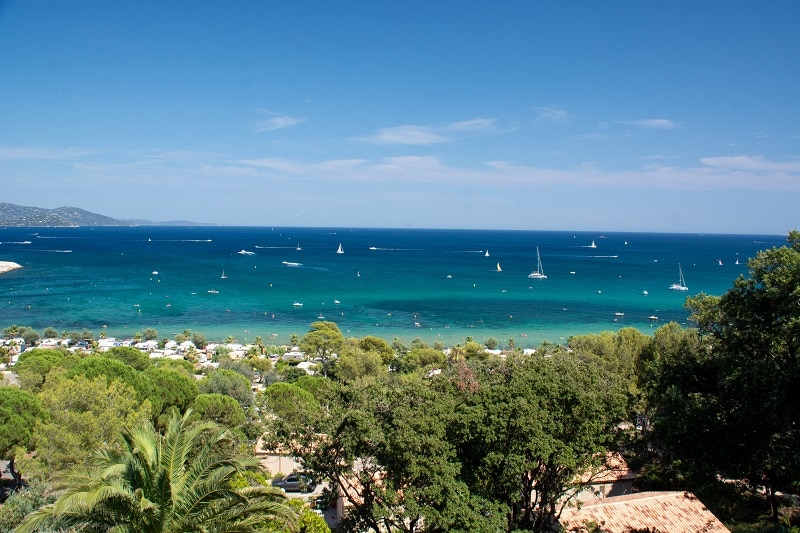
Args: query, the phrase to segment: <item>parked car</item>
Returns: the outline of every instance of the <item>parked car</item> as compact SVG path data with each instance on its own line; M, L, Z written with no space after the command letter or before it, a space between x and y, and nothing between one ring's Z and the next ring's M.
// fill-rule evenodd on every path
M305 473L300 473L294 472L280 479L272 481L272 485L281 488L287 492L312 492L316 489L316 484L311 476Z

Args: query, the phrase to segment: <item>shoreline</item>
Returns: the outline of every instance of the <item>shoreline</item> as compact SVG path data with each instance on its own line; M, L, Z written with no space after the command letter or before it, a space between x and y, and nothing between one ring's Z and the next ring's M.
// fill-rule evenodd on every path
M24 268L19 264L14 262L4 261L0 261L0 275L17 269Z

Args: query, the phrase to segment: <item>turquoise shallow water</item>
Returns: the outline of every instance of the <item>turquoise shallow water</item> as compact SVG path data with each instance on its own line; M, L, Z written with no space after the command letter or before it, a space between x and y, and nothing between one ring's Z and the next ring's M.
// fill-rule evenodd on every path
M236 227L105 227L101 228L0 228L0 260L20 263L24 268L0 276L0 325L26 325L41 329L107 331L108 336L125 337L152 326L163 338L188 329L201 332L211 339L231 335L243 342L259 337L284 344L292 334L302 335L319 316L336 322L347 336L437 340L457 344L469 335L480 341L493 336L506 343L512 337L518 346L534 346L545 340L557 342L574 335L634 326L646 332L670 320L686 324L685 297L699 292L723 294L738 275L747 273L746 261L759 250L785 244L783 236L500 231ZM536 246L541 252L546 281L527 278L536 266ZM677 280L681 264L689 292L667 290ZM344 253L336 253L341 242Z

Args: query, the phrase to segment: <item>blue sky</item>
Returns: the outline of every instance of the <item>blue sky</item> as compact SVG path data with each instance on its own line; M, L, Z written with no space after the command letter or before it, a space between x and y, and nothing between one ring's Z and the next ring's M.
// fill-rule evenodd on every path
M783 233L800 226L800 5L796 1L558 2L520 1L165 1L0 1L0 201L51 208L69 205L119 218L182 219L228 225L402 227L742 233Z

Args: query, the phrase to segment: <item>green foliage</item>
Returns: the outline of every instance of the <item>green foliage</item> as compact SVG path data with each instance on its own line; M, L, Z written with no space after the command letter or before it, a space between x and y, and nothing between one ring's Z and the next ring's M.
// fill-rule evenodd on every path
M151 328L146 328L142 333L144 340L157 340L158 338L158 333L155 329Z
M320 359L323 369L323 375L327 375L330 364L330 359L332 355L337 354L344 345L344 337L335 322L322 321L312 323L309 331L300 342L299 347L304 353L312 355Z
M43 330L43 334L44 338L54 339L59 337L59 331L52 327L47 327Z
M386 373L387 370L380 354L376 352L366 352L359 350L352 353L340 356L337 360L335 366L335 374L337 379L344 381L351 382L369 377L374 378Z
M235 399L244 408L249 407L253 402L253 396L250 380L238 372L231 370L215 370L210 372L205 378L198 383L198 389L200 393L207 394L217 393L225 395Z
M789 246L762 251L749 262L750 277L739 276L729 291L720 297L701 295L688 299L687 303L700 334L691 343L675 335L656 341L650 372L649 400L654 412L652 448L660 452L660 460L692 484L700 486L718 477L748 480L752 488L764 487L771 504L773 520L778 518L777 490L792 490L800 481L800 431L800 396L796 393L800 379L800 267L800 232L789 233Z
M379 355L383 364L389 364L395 356L393 348L384 340L373 336L367 336L358 341L358 347L364 352L370 353L375 353Z
M131 387L117 380L108 380L103 375L91 378L79 374L70 379L60 376L47 382L39 396L47 417L37 423L35 431L37 456L50 472L58 472L84 461L92 450L99 449L111 443L123 427L139 424L148 418L150 409L149 402L140 403Z
M17 374L19 383L21 388L35 392L39 392L44 384L48 373L55 367L59 367L64 363L65 355L63 351L52 349L35 349L21 353L14 370Z
M233 398L227 395L214 393L210 394L204 394L200 393L195 399L192 411L201 419L216 423L225 428L235 428L245 422L246 418L245 412L239 403Z
M141 402L153 395L153 385L145 374L120 361L105 357L92 355L84 358L67 371L66 377L71 379L80 376L94 379L102 376L109 384L113 381L118 381L133 389L136 393L136 398Z
M294 530L297 523L296 515L285 503L285 496L273 487L251 486L235 489L230 485L242 472L259 470L257 459L251 456L238 458L229 456L230 434L211 423L188 424L189 414L182 417L175 415L169 420L165 434L161 435L150 425L133 426L121 434L118 447L97 452L93 455L86 468L77 468L58 477L56 487L60 495L55 502L31 514L17 530L21 533L31 533L43 530L74 527L94 531L219 531L256 532L269 519L282 521L285 527Z
M8 498L0 507L0 533L12 533L27 515L43 506L52 502L53 498L48 494L46 484L42 482L31 482L27 486L13 492Z
M103 354L106 357L119 361L140 371L145 370L151 366L150 358L147 354L136 348L127 346L117 346L110 349Z
M0 458L10 459L9 468L16 485L20 484L21 478L15 467L15 450L19 448L27 450L32 449L35 423L44 418L45 414L37 397L32 393L28 391L0 385Z
M148 397L152 405L153 421L166 416L174 409L181 413L185 413L194 402L199 392L196 380L182 371L169 368L151 367L145 373L152 386L152 394Z
M259 407L276 416L280 422L285 422L288 428L296 431L300 428L305 428L315 423L322 414L322 410L318 401L310 392L294 384L282 382L278 382L271 385L259 394L258 401Z

